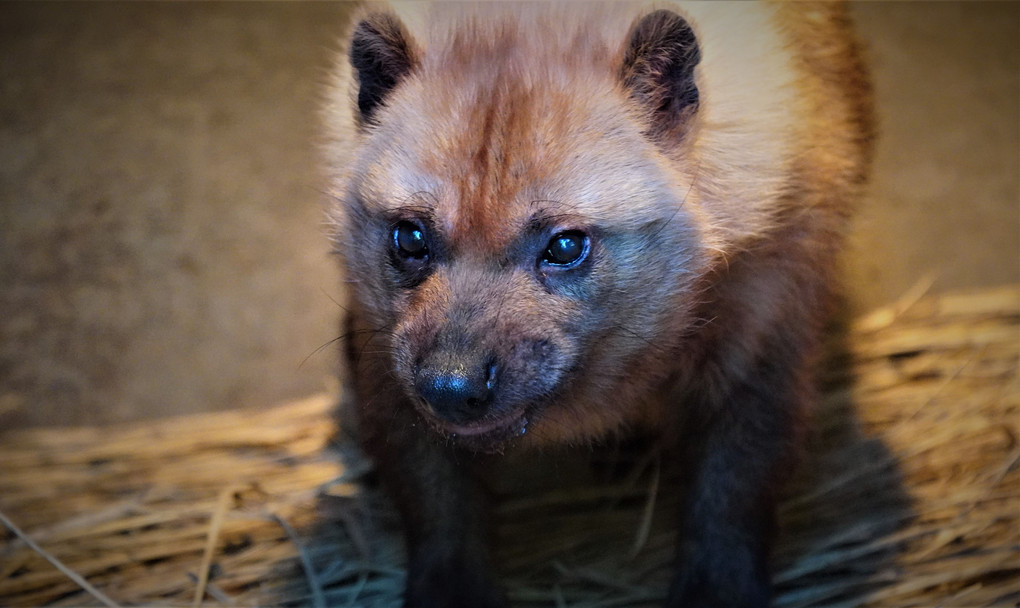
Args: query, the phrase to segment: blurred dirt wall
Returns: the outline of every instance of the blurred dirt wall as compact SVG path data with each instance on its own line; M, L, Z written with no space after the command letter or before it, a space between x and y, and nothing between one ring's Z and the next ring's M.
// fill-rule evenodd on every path
M315 122L322 84L349 5L290 3L90 3L5 3L0 13L0 425L93 423L275 402L321 390L337 361L334 349L311 353L338 334L338 276L323 228L324 198L318 175Z

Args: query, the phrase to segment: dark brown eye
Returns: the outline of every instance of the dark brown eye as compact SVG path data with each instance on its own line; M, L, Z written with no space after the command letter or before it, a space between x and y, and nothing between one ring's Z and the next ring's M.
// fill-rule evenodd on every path
M394 246L398 252L402 257L416 259L422 259L428 255L428 248L424 231L421 227L414 223L409 221L401 221L393 228L393 238Z
M559 267L572 267L584 260L589 250L589 239L585 234L576 231L560 232L553 236L543 253L541 261L547 264Z

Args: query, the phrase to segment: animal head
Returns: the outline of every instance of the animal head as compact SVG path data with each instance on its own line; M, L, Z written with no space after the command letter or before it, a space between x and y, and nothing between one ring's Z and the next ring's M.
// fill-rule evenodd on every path
M494 450L521 436L562 440L595 436L621 423L626 411L610 406L617 398L635 402L669 372L671 351L691 322L690 313L705 266L705 220L692 200L699 167L688 156L699 119L698 40L689 22L676 13L659 10L634 18L558 14L556 10L515 5L463 9L414 30L390 11L368 13L356 22L349 43L351 110L357 130L354 157L339 183L336 239L360 308L385 341L392 373L413 406L435 431L478 450Z

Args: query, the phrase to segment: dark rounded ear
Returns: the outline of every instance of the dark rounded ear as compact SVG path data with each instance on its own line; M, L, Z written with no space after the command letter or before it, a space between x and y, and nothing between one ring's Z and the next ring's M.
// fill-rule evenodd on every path
M350 62L357 74L359 123L363 125L371 123L376 111L396 85L416 66L418 60L413 41L398 18L388 13L373 13L361 20L354 29L351 39L349 53Z
M640 19L633 27L626 43L620 76L630 95L650 112L651 122L649 136L659 140L682 137L699 104L699 92L695 82L695 69L702 57L696 37L689 23L682 17L668 10L657 10Z

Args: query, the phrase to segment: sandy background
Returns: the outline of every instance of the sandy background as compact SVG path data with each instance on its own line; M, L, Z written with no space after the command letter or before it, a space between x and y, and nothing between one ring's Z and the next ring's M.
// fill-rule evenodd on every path
M335 349L315 350L338 334L340 285L322 225L324 199L316 166L316 111L323 79L350 5L331 3L99 3L57 4L0 4L0 430L24 425L97 423L273 403L328 387L336 362ZM852 6L872 58L882 131L873 183L846 259L850 304L859 311L893 300L925 276L934 277L934 290L1020 281L1020 3L892 3L876 2Z

